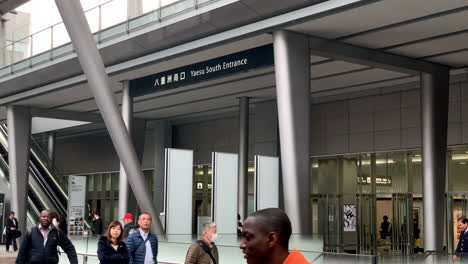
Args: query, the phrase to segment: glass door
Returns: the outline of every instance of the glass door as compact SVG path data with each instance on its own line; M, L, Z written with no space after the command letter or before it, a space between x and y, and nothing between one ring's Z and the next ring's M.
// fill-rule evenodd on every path
M372 255L376 254L377 249L376 236L376 194L356 194L357 212L357 254L365 254Z
M409 255L413 253L414 243L414 235L412 213L412 194L400 193L393 193L392 196L392 205L393 219L391 231L392 231L392 254L401 255Z
M317 205L318 215L317 213L318 229L319 235L323 236L324 245L323 250L326 252L343 252L343 246L342 233L343 227L342 208L342 196L338 194L317 194L312 196L313 204Z

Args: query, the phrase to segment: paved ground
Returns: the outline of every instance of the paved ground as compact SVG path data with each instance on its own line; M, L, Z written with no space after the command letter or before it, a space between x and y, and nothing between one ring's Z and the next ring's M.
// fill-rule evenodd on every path
M0 263L5 264L14 264L16 259L17 254L16 252L12 252L12 250L10 247L10 252L6 252L5 245L0 245Z

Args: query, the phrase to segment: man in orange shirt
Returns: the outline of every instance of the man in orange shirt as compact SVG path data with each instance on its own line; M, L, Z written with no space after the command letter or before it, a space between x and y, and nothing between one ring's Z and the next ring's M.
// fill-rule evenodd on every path
M287 215L281 209L275 208L260 210L250 215L245 221L242 229L243 237L240 247L243 252L248 264L310 264L304 256L299 251L295 250L289 251L289 240L292 232L291 223Z

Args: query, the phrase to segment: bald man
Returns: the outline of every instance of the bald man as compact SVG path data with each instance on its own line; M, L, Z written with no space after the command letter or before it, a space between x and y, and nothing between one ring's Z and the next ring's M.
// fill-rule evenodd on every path
M289 251L289 241L292 231L291 223L287 215L281 209L275 208L260 210L252 214L245 220L242 231L243 237L240 247L243 252L248 264L262 264L266 263L273 264L310 264L304 256L299 251L295 250Z

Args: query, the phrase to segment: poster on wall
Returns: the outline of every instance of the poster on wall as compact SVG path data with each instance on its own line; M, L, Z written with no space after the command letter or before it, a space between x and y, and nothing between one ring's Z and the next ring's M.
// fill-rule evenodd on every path
M356 205L351 204L349 205L344 205L343 217L344 221L344 232L355 232L356 230Z
M68 197L68 235L73 236L79 236L83 235L84 231L85 208L86 188L86 176L69 176Z

